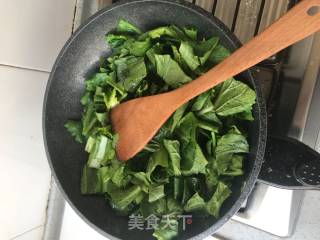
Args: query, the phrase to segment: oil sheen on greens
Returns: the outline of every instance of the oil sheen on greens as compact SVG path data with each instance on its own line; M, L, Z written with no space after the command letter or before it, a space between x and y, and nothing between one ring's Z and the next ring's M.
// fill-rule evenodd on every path
M105 198L112 208L122 215L139 214L146 218L152 214L160 218L165 215L170 215L170 228L162 228L162 222L152 235L158 239L171 239L178 235L179 215L184 213L219 218L219 211L223 203L231 194L231 186L236 177L243 174L243 163L249 150L244 126L246 121L253 120L251 110L256 98L255 92L242 82L234 79L230 79L187 103L177 110L142 151L132 159L126 162L117 161L115 150L117 135L112 132L109 116L110 110L119 103L135 98L165 92L179 87L193 80L224 59L231 53L220 44L217 36L205 39L199 37L196 28L179 28L175 26L164 26L144 32L125 20L120 20L116 30L106 35L106 42L112 49L112 55L105 59L101 59L99 71L85 81L85 91L81 101L84 110L81 121L69 121L64 125L78 143L85 143L85 150L89 155L87 163L83 168L81 190L83 194L98 194Z

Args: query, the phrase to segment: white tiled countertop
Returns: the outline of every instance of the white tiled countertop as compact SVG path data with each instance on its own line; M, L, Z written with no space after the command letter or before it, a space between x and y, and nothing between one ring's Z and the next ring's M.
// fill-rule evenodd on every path
M0 44L0 107L1 111L0 126L1 137L0 142L0 159L1 163L0 176L1 199L0 204L0 239L38 240L42 238L46 214L46 210L51 176L44 149L42 134L42 108L45 89L49 74L55 59L64 43L70 35L72 31L75 4L76 0L58 0L54 1L48 0L30 0L26 1L10 0L1 0L0 17L0 27L1 31Z
M0 26L1 32L0 45L0 64L10 65L39 70L47 71L51 71L52 66L59 51L72 31L75 4L76 0L30 0L26 1L16 0L1 0L0 15Z
M34 71L4 66L0 66L0 108L2 113L0 120L0 130L1 134L0 143L0 157L1 161L0 176L0 182L2 193L0 208L0 239L9 239L20 235L32 229L36 229L41 227L45 219L45 211L50 179L50 171L46 159L42 137L41 116L43 96L48 76L48 73Z

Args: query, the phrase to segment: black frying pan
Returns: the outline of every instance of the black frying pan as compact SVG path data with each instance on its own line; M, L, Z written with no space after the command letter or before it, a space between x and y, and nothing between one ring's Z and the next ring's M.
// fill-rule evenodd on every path
M75 32L65 45L58 57L52 70L46 91L43 113L43 123L44 137L47 154L53 174L64 196L76 212L90 225L110 239L151 239L151 231L128 230L128 218L117 216L101 196L83 196L80 192L80 180L82 168L87 160L87 155L84 151L84 147L74 141L63 126L68 119L77 119L81 117L82 107L79 100L84 91L84 81L97 70L99 57L109 55L111 50L104 41L104 35L115 28L120 18L124 18L145 30L164 25L174 24L180 26L195 26L203 36L219 36L223 45L232 50L239 47L240 43L224 24L200 8L190 3L164 0L159 1L153 0L137 0L117 3L100 11L93 16ZM223 205L221 209L221 215L220 219L197 217L193 219L192 226L179 234L179 239L201 239L213 233L237 212L243 202L248 196L257 180L264 157L266 141L266 111L259 85L248 70L237 77L247 83L257 92L257 102L254 106L253 111L255 120L249 124L249 135L250 153L245 168L245 175L239 177L232 187L232 195ZM277 182L279 174L271 178L268 165L262 172L262 181L279 185L284 182ZM278 139L274 148L272 143L268 145L268 156L271 160L266 161L272 164L272 151L281 144L287 144L286 140ZM297 176L298 166L295 162L295 154L291 154L291 164L284 171L293 171L292 176ZM293 187L302 186L301 178L285 185ZM292 148L290 144L286 147L289 152ZM313 151L312 153L315 158L320 158ZM311 151L303 149L303 153ZM276 142L273 139L270 143Z

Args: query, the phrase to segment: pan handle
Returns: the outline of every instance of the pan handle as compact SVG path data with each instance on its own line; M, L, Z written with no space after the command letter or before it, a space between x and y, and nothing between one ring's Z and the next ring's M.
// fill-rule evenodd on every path
M268 137L264 161L258 179L258 181L277 187L288 189L320 189L320 154L313 149L299 141L288 137L271 136Z

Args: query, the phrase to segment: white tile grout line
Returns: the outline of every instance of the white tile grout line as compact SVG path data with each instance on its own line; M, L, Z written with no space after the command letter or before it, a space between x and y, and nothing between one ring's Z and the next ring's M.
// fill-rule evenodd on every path
M75 29L75 21L77 9L78 0L76 0L75 3L74 12L73 16L73 20L71 34L73 34Z
M13 240L18 238L22 236L23 236L23 235L35 230L44 226L45 225L40 225L38 226L37 226L26 231L11 238L8 240Z
M46 212L46 220L44 224L44 229L43 233L42 240L46 240L59 239L62 223L63 221L65 204L66 202L57 186L53 177L51 178L50 189Z
M19 69L26 70L34 71L44 73L49 73L51 72L47 71L31 68L27 68L18 66L9 65L5 64L0 64L0 67L7 67Z

